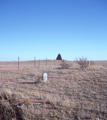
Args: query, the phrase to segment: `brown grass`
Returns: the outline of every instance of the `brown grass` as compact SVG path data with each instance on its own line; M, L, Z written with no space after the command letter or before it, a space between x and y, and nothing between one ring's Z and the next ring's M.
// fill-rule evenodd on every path
M21 70L21 69L18 70L14 70L0 71L0 80L1 102L6 102L2 104L6 104L7 108L9 112L9 116L13 119L16 114L23 113L22 116L23 119L32 120L36 119L39 120L44 120L46 119L53 120L63 119L68 120L72 119L77 120L97 120L98 118L102 120L106 120L107 118L107 73L107 68L103 66L97 64L88 66L84 71L81 71L79 66L78 65L78 64L72 62L72 66L71 66L67 69L57 69L59 68L61 63L57 64L57 66L41 66L39 69L38 67ZM43 83L42 79L42 75L45 71L48 75L48 81ZM5 117L7 115L6 111L5 113ZM20 112L16 113L15 110ZM3 108L1 104L1 106L2 110ZM20 110L16 109L20 108ZM12 107L15 106L17 107Z

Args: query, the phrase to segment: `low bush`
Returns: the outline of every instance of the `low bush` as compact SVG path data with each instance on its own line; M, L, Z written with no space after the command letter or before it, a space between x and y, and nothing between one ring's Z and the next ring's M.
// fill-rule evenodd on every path
M0 120L14 120L12 119L19 120L25 120L25 115L22 109L16 105L15 106L14 99L10 97L13 97L9 95L11 94L7 92L3 92L5 93L1 93L0 96ZM11 102L12 101L14 102Z
M89 64L87 58L86 57L82 57L80 58L76 58L76 62L79 64L81 69L84 70L84 68L88 67Z
M68 64L62 63L61 65L60 63L61 69L69 69L70 67L70 65Z

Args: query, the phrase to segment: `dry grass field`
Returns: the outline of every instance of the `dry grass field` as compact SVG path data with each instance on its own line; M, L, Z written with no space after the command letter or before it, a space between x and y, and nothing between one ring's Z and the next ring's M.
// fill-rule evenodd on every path
M45 61L36 61L35 69L34 66L34 62L32 61L28 61L20 62L20 68L18 71L17 66L17 62L0 62L0 120L8 120L8 116L10 120L107 120L107 61L95 61L95 64L87 67L83 70L80 67L76 62L70 61L65 61L69 67L63 67L64 62L59 60L57 61L48 60L47 63L47 67L46 65L46 61L44 60ZM47 72L48 76L48 81L44 82L42 79L42 74Z

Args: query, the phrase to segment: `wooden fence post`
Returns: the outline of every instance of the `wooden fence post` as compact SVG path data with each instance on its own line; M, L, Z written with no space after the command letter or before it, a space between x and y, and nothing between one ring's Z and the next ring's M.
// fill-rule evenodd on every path
M54 60L54 67L55 65L55 58Z
M47 65L47 57L46 59L46 67Z
M35 65L36 57L34 57L34 67L35 69Z
M40 58L39 60L39 68L40 66Z
M90 61L88 61L88 65L90 66Z
M18 58L18 70L19 68L19 56Z

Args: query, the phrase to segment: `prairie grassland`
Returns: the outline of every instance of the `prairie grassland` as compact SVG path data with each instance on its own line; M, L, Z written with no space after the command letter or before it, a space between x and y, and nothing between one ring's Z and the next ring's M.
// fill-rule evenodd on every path
M30 120L40 119L41 120L58 120L56 119L63 120L107 120L107 68L103 66L99 65L96 65L88 66L83 72L80 68L78 64L74 63L72 63L68 69L63 69L60 65L59 63L59 66L50 66L44 67L44 66L32 68L28 68L23 70L20 69L18 70L0 71L0 90L11 90L12 94L14 94L17 96L16 99L19 102L23 101L21 106L22 110L26 113L26 118ZM48 75L48 80L47 82L43 82L42 78L42 74L46 72Z

